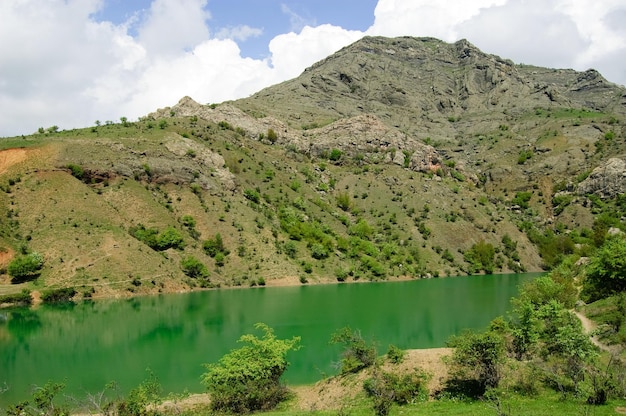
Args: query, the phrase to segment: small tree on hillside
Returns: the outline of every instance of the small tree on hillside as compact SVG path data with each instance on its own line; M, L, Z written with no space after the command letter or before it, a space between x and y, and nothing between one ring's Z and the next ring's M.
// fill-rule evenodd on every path
M43 266L44 262L43 256L38 253L35 252L16 258L8 264L7 272L12 278L12 283L20 283L25 281L32 280L38 277Z

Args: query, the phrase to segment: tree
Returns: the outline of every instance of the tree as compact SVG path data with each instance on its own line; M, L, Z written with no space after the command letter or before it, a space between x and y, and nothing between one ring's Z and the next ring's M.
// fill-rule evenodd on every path
M185 245L184 240L182 236L179 231L174 228L170 226L162 232L158 234L157 241L157 250L166 250L170 248L183 249Z
M622 236L616 236L607 240L592 259L587 269L587 277L584 283L584 294L592 301L606 297L613 294L626 291L626 237Z
M219 362L206 365L207 372L202 375L202 382L206 387L211 397L211 406L212 410L238 413L246 413L259 410L269 410L288 397L288 391L285 386L281 384L280 378L289 365L286 359L287 353L299 349L300 337L282 340L276 338L272 329L260 322L254 327L264 332L263 338L258 338L251 334L243 335L239 340L245 346L233 350L221 358Z
M464 255L465 260L470 264L470 272L473 273L483 270L488 274L494 273L494 265L495 249L492 244L486 242L481 240L480 242L474 244L471 249L465 252Z
M456 375L455 379L460 380L466 380L474 381L478 388L476 392L481 395L488 389L498 387L502 374L502 369L505 359L505 341L502 335L494 331L490 331L479 333L469 331L452 339L449 343L450 346L455 348L452 358Z
M344 344L344 349L341 361L341 373L352 373L357 372L374 364L377 357L376 348L365 341L358 330L353 330L349 327L344 327L334 333L331 338L331 344Z
M205 278L209 276L209 273L207 267L193 256L187 256L181 260L181 266L183 273L189 277L194 278Z
M220 233L217 233L213 239L209 239L204 241L203 248L206 254L213 258L215 258L218 253L222 253L224 256L229 254L229 251L225 247Z
M38 277L43 266L44 262L43 256L36 252L35 252L15 258L8 266L7 271L12 278L12 283L20 283L25 281L32 280Z

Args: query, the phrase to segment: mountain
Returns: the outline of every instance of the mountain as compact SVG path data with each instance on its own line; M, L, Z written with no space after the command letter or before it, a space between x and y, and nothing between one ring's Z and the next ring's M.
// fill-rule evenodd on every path
M14 293L24 289L41 292L70 287L77 291L76 297L102 297L190 290L197 287L222 287L430 277L485 272L537 271L556 266L565 253L585 254L612 232L624 227L626 89L606 81L598 72L551 69L522 65L484 53L465 40L450 44L431 38L363 38L307 69L301 76L263 90L246 99L204 106L185 96L174 106L157 110L136 122L106 123L83 129L59 132L53 129L30 136L0 139L0 265L4 265L0 293ZM43 259L37 268L16 278L16 261Z

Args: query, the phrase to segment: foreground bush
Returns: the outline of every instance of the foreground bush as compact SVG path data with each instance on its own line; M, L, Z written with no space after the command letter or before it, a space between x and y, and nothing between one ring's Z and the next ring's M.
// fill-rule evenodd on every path
M424 373L416 369L414 372L402 375L383 371L377 368L373 373L373 376L365 381L363 385L366 394L373 399L373 409L377 415L382 416L388 415L392 404L405 405L417 401L422 401L428 399L428 392L426 387L426 383L429 377Z
M207 371L202 377L202 382L206 387L211 397L211 408L216 411L221 411L235 413L248 413L253 411L273 409L279 403L288 397L288 390L280 381L281 376L287 368L286 356L288 352L299 348L300 337L294 337L288 340L281 340L276 338L272 329L264 324L256 324L256 328L264 331L264 336L260 339L250 334L244 335L238 340L246 345L225 355L216 363L206 365Z
M353 330L348 327L344 327L333 334L331 338L331 344L344 344L344 350L342 354L341 367L341 373L355 373L374 364L377 356L376 348L365 341L358 330Z

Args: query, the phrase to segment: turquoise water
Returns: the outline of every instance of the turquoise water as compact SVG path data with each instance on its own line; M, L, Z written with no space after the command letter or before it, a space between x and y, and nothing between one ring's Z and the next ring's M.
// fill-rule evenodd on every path
M364 338L377 343L381 355L391 343L401 348L443 347L449 337L466 329L484 329L491 319L505 313L510 306L510 298L516 296L521 282L531 279L532 275L489 275L386 283L347 284L211 291L120 300L58 305L43 305L35 309L0 309L0 387L5 383L11 389L0 395L0 405L28 399L32 385L42 385L49 380L67 383L65 393L81 397L102 390L107 383L115 380L125 393L146 378L148 368L158 377L166 392L202 392L200 377L204 370L202 364L216 361L237 344L236 340L244 333L254 333L254 323L263 322L272 327L280 339L300 335L302 348L289 356L290 366L285 380L292 385L310 383L335 372L334 364L339 360L339 348L328 344L331 334L345 325L360 330Z

